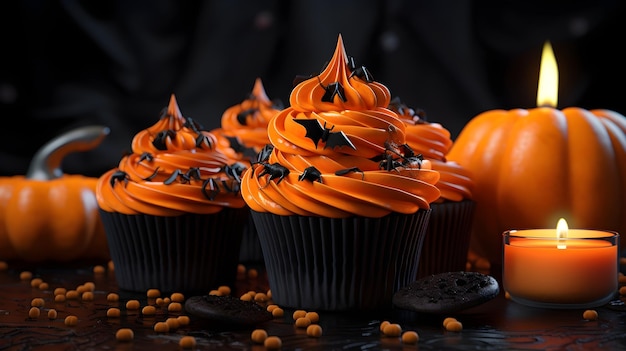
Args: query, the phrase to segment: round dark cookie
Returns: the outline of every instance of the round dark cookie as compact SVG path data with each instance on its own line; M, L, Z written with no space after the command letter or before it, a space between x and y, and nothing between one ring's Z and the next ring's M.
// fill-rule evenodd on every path
M456 272L447 272L424 277L402 288L393 295L393 305L399 308L418 312L444 314L458 311L479 305L496 297L499 292L499 286L495 278L481 273L460 271Z
M263 307L255 302L251 301L245 301L233 296L201 295L203 296L193 296L185 300L185 311L191 315L207 320L223 324L236 325L254 325L268 321L273 318L272 314Z

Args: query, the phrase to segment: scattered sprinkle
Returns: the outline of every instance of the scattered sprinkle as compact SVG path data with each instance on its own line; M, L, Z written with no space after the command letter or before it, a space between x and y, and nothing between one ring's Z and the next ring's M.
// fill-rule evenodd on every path
M147 292L147 297L150 298L156 298L161 296L160 290L158 289L148 289Z
M263 343L266 349L271 350L280 349L282 346L282 340L277 336L268 336Z
M36 307L43 307L45 304L45 302L43 298L33 298L31 301L31 306Z
M154 326L154 331L158 333L165 333L169 332L169 326L167 323L163 322L156 322Z
M180 339L179 344L179 346L184 349L194 348L196 345L196 339L192 336L184 336Z
M140 308L140 302L137 300L133 300L135 299L127 301L126 306L127 309L130 310L136 310Z
M117 330L115 335L117 340L125 342L130 341L134 339L134 333L132 329L128 328L122 328Z
M64 323L67 326L76 326L78 323L78 317L73 315L70 315L65 318Z
M254 329L251 334L251 338L252 342L259 344L263 344L267 338L268 337L268 333L263 329Z
M322 329L320 325L316 324L312 324L307 327L306 332L307 336L319 338L322 334Z
M48 309L47 317L52 320L56 319L58 315L57 311L54 309L50 309L49 311Z
M385 336L394 337L398 337L402 334L402 329L400 325L396 323L388 323L383 329L383 333Z
M305 317L300 317L295 320L295 326L298 328L307 328L310 324L311 326L311 321L309 318Z
M598 312L595 310L585 310L583 313L583 318L586 320L594 321L598 319Z
M31 280L33 276L32 272L28 271L22 271L20 274L20 280L26 281L30 281Z
M39 308L40 307L31 307L29 310L28 314L29 318L34 319L40 318L39 317L41 312Z
M107 317L112 318L119 318L121 314L121 312L119 308L109 308L106 313Z
M407 331L403 333L402 334L401 339L403 343L408 344L416 344L419 340L419 336L417 332L413 331Z

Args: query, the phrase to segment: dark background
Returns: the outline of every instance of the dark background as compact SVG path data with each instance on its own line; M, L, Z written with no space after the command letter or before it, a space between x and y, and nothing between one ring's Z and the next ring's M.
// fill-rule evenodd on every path
M414 108L425 109L429 121L442 123L455 137L466 122L479 113L490 109L534 108L542 43L551 40L560 70L559 107L576 106L588 109L607 108L626 114L626 70L622 53L626 39L625 4L617 0L583 1L470 1L387 1L365 0L274 1L124 0L27 0L2 2L2 53L0 61L0 114L3 122L0 137L0 175L25 174L29 160L39 147L61 132L80 125L99 124L111 127L111 135L94 151L72 154L64 161L64 172L97 176L116 165L124 151L129 151L132 135L154 123L174 92L183 114L200 122L207 129L218 127L223 110L241 101L250 92L257 77L262 79L269 98L281 100L287 106L294 76L317 74L332 55L340 33L348 53L368 68L376 80L388 86L393 94Z

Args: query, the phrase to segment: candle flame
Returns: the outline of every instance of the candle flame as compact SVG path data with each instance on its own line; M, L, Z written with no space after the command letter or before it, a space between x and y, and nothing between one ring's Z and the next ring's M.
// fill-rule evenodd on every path
M552 47L549 41L545 41L543 48L541 62L539 76L537 98L537 106L547 106L556 108L558 97L558 69L557 64Z
M567 238L568 234L568 226L566 221L564 218L560 218L557 224L556 234L557 240L557 248L560 249L566 249L567 246L565 240Z

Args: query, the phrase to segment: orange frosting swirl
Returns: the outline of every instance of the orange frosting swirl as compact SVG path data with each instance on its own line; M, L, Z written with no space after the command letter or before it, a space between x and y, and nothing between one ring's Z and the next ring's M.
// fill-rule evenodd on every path
M439 180L439 173L431 169L431 161L419 159L405 147L405 125L396 113L386 108L390 101L390 92L384 85L373 81L365 66L357 67L346 54L340 35L337 46L330 62L319 75L299 83L293 90L290 97L291 106L276 114L267 127L271 145L260 153L259 159L242 177L242 194L249 207L255 211L286 215L320 216L338 218L353 216L380 217L393 212L411 214L421 209L430 209L430 203L439 198L440 192L434 185Z
M406 142L413 151L432 161L432 168L440 173L440 178L436 185L441 192L441 197L436 202L441 202L445 200L452 201L460 201L466 199L472 199L472 190L474 186L470 171L459 165L458 163L446 160L446 156L453 144L453 142L450 137L450 132L438 123L430 123L425 120L422 111L416 111L402 103L398 98L394 98L391 102L389 108L395 111L406 124Z
M252 91L245 100L238 104L231 106L224 111L221 121L221 127L211 131L218 139L217 148L232 159L249 160L251 156L255 156L266 144L270 143L267 133L267 126L271 118L282 108L280 103L270 100L267 95L263 86L261 78L257 78Z
M225 207L241 208L245 205L240 193L240 175L246 168L243 164L231 163L228 157L214 148L217 140L214 135L204 130L190 118L183 117L172 94L167 110L154 125L136 134L132 141L132 153L122 158L117 168L109 170L100 177L96 189L97 202L102 210L127 214L146 214L158 216L174 216L186 213L205 214L217 213Z

